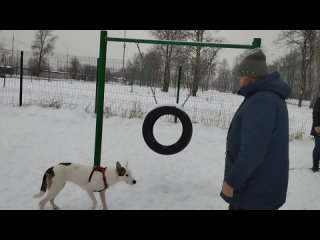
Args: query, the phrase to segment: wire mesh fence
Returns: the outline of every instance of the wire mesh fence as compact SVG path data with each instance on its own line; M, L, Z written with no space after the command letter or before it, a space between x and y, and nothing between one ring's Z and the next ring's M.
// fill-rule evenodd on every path
M179 104L183 105L193 123L201 123L224 128L228 128L235 112L243 100L242 96L235 94L238 87L235 79L222 80L213 74L215 69L207 67L198 84L196 94L194 94L194 67L192 62L181 62L177 64L173 64L169 73L168 81L166 88L164 82L165 69L156 68L156 62L152 61L150 65L142 62L125 61L114 59L107 59L106 68L106 80L104 106L106 116L114 115L126 117L144 117L156 104L171 104L176 103L179 89ZM31 52L24 52L23 65L22 106L35 105L46 107L80 109L91 113L95 112L97 68L97 58L69 56L59 54L48 57L39 65ZM289 115L290 138L299 138L310 133L312 121L312 111L309 107L309 101L303 100L302 107L298 107L298 99L287 99ZM19 102L20 80L20 52L16 51L11 60L13 64L11 74L5 74L5 78L0 78L0 103L18 106ZM179 76L178 66L182 67L180 86L177 85Z

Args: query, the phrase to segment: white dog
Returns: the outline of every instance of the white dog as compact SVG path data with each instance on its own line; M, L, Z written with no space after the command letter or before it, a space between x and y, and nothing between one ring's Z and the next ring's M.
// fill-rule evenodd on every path
M118 182L123 181L131 185L135 184L136 180L132 177L131 172L128 168L128 162L123 168L118 161L116 164L116 168L109 168L86 166L73 163L60 163L60 164L49 168L44 174L40 192L33 196L37 198L42 197L47 191L47 195L38 203L41 211L49 200L54 209L58 210L60 208L54 203L54 199L63 188L68 180L72 182L86 190L92 201L92 209L96 209L97 201L93 192L99 192L104 211L107 209L105 197L106 189Z

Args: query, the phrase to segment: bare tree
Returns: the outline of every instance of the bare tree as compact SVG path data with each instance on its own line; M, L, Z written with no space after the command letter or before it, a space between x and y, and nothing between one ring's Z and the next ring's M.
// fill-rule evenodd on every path
M298 106L301 107L304 92L306 88L307 78L307 70L313 58L314 50L314 39L316 36L316 31L314 30L285 30L280 33L278 39L274 42L278 44L281 43L287 44L285 45L289 46L293 46L300 50L299 51L301 55L301 79L299 97L299 102Z
M70 70L72 78L73 79L77 79L78 74L80 70L81 66L80 62L77 57L72 57L70 65Z
M233 87L232 77L232 73L230 69L228 64L227 59L223 59L222 62L220 62L218 69L218 76L215 82L215 87L220 91L232 91Z
M125 77L126 79L130 79L130 85L139 84L140 86L145 83L144 82L142 78L143 74L142 75L142 70L141 55L140 57L139 53L135 53L132 60L129 60L125 71Z
M5 47L5 44L1 43L0 44L0 65L7 66L9 63L10 54L9 49L8 51Z
M319 98L320 94L320 30L317 30L317 34L314 40L314 62L313 60L314 68L314 80L312 86L312 90L310 104L309 108L313 108L315 102L318 96Z
M31 57L30 59L29 57L28 63L27 61L29 72L30 70L30 74L33 76L40 75L37 72L37 59L33 57Z
M164 64L163 86L162 89L163 92L168 92L170 80L171 64L173 59L178 55L179 55L179 47L175 47L171 45L169 45L164 46L157 46L156 48L159 52L163 58ZM157 39L164 40L180 40L180 41L185 39L185 31L183 30L153 30L149 32L151 32L152 36L156 37Z
M96 76L97 70L96 66L88 64L84 64L82 68L83 68L83 72L86 77L86 80L89 81L94 81L96 80Z
M35 39L31 47L32 50L34 55L37 59L37 75L39 75L41 68L42 65L46 56L53 53L55 46L55 42L58 36L57 35L53 35L53 31L51 30L37 30L35 34Z
M158 52L151 50L146 53L144 58L145 72L146 78L148 82L147 81L147 86L160 86L161 84L160 80L161 78L159 77L161 73L161 57Z
M300 78L300 70L299 66L301 66L300 52L296 49L292 48L289 53L286 54L273 62L273 66L278 70L282 77L288 84L291 90L291 97L294 98L299 98L299 94L300 90L299 89L301 76Z
M204 75L204 74L210 66L215 58L216 58L220 48L206 48L199 46L195 47L189 47L191 56L193 60L192 60L194 68L194 74L192 87L191 92L192 96L196 96L201 80ZM211 36L210 31L206 30L188 30L186 33L187 38L190 40L197 42L217 42L217 43L222 41L222 39L215 39ZM203 61L207 62L205 63L207 64L203 64Z

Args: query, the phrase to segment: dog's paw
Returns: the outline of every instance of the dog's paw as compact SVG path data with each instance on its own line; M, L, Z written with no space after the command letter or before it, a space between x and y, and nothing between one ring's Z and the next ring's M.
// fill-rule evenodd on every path
M57 206L53 207L53 210L59 210L61 209Z
M44 204L42 204L41 202L37 205L39 206L39 210L44 210Z

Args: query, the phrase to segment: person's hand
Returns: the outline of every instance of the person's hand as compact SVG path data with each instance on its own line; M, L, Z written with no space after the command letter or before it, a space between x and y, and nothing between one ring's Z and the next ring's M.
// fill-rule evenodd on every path
M234 190L228 183L224 181L223 184L222 188L222 192L225 196L229 197L233 197Z
M319 135L320 135L320 127L314 127L315 132Z

